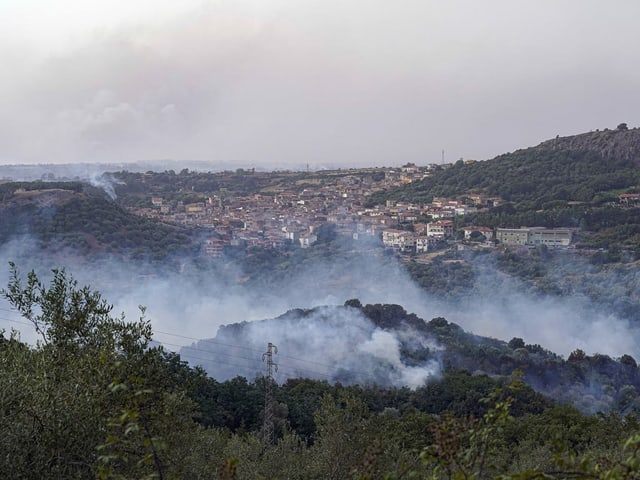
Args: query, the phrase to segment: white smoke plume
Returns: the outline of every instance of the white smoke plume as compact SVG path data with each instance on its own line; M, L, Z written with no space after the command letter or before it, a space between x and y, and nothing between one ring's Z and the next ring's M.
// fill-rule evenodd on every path
M408 365L401 359L401 341L397 331L382 330L357 309L341 307L320 307L311 311L294 310L277 319L245 323L222 327L214 339L202 341L181 350L182 355L192 363L201 364L215 379L226 380L240 374L251 377L264 374L265 366L258 353L268 348L264 340L268 339L279 348L279 354L272 357L279 367L274 376L277 381L300 377L352 384L372 384L384 386L408 386L414 389L440 374L440 366L435 356L417 365ZM434 343L430 343L431 350L436 354L440 348Z
M88 177L87 180L92 186L102 189L109 197L111 200L115 200L117 197L115 190L115 185L122 185L125 183L120 180L116 178L108 173L103 173L101 174L93 174Z
M452 302L428 295L411 280L401 263L393 258L368 252L347 257L310 259L297 274L288 274L264 284L242 283L245 273L228 265L211 269L186 263L180 271L166 269L162 271L145 264L107 259L95 265L69 256L57 260L44 258L37 253L37 245L15 242L0 249L2 285L6 285L6 265L9 260L15 261L23 273L34 267L45 281L50 267L64 267L83 284L87 284L100 291L114 306L114 312L124 312L130 320L138 317L138 305L145 305L154 328L155 338L169 349L177 351L199 340L214 338L222 325L253 321L243 341L226 342L233 346L250 348L244 353L252 358L251 367L228 359L236 367L235 374L251 377L265 370L260 358L269 341L278 345L283 374L306 370L319 372L318 378L348 379L358 382L377 375L375 365L382 366L381 382L393 385L416 385L438 372L435 365L408 365L401 362L398 346L411 340L411 332L377 330L355 311L347 314L339 310L323 309L317 320L297 323L287 317L277 321L286 322L282 328L258 320L274 318L293 308L308 309L325 305L342 305L347 299L358 298L363 304L396 303L427 321L440 315L474 333L506 340L517 337L565 356L579 347L589 354L600 353L618 357L624 354L640 357L637 328L581 295L559 297L534 295L518 280L487 270L477 277L476 285L462 301ZM29 327L3 320L0 328L18 327L28 337ZM287 356L318 363L315 368L304 362L292 363ZM3 309L0 318L10 318ZM436 345L425 345L435 352ZM223 375L233 375L228 368Z

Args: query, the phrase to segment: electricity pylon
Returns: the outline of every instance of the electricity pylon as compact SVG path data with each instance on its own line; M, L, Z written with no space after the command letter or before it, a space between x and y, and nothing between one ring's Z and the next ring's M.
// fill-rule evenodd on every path
M264 417L262 435L263 441L266 443L273 443L274 439L274 422L273 399L273 372L278 370L278 365L273 362L273 355L277 353L277 347L269 342L267 352L263 353L262 357L262 361L267 363L267 375L265 379L265 396Z

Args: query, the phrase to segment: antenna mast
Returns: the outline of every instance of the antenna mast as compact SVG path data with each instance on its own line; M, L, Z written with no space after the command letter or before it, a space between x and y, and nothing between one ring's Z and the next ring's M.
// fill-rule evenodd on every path
M270 342L269 341L267 352L262 354L262 361L267 363L267 375L265 379L265 397L264 416L262 436L265 443L273 443L274 439L274 422L273 399L273 372L278 370L278 365L273 362L273 355L278 353L277 347Z

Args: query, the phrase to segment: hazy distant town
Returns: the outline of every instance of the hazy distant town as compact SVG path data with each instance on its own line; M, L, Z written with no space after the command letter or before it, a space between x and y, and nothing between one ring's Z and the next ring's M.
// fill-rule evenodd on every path
M449 168L449 164L420 166L410 163L398 168L373 168L320 172L314 180L307 179L273 188L267 193L246 195L210 195L199 201L189 203L174 199L172 194L150 196L148 205L129 207L131 213L186 226L211 228L212 234L202 246L204 254L213 257L221 256L227 246L279 248L291 244L306 248L318 241L318 230L325 225L331 225L337 234L350 236L355 240L381 239L384 246L399 252L420 254L446 246L452 240L460 240L477 247L490 248L499 243L510 245L545 245L553 247L565 247L570 246L574 229L566 228L552 229L532 226L515 229L500 228L496 229L481 225L457 228L455 219L466 214L480 212L501 204L502 199L481 194L470 194L455 198L434 197L430 203L415 203L389 200L383 205L370 205L369 198L374 192L395 187L426 178L434 171ZM256 172L241 171L249 177Z

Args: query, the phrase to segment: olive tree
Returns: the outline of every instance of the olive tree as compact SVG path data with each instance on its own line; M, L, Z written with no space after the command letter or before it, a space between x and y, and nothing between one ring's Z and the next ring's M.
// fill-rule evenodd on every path
M152 334L150 322L143 317L133 323L111 314L112 307L96 292L87 287L79 287L76 281L62 270L53 270L52 280L47 286L32 271L23 279L12 263L9 284L1 293L18 312L33 325L40 338L35 346L24 344L14 333L0 342L0 423L2 427L0 438L0 478L57 478L64 479L87 478L176 478L183 468L181 457L198 428L193 421L194 405L177 387L163 361L161 350L148 347Z

